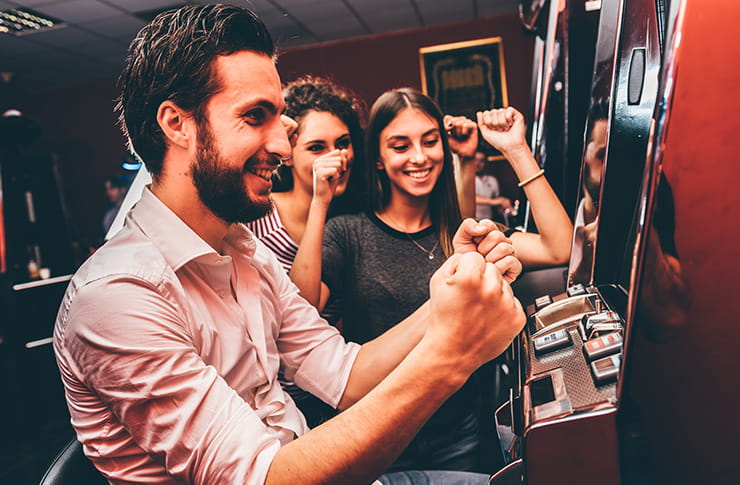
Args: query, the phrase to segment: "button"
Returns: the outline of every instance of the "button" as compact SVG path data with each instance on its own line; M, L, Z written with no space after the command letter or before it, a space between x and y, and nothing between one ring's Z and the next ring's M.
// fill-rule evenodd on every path
M584 324L584 328L588 331L596 324L609 323L620 323L620 319L619 315L615 312L609 311L593 314L585 314L582 318L582 323Z
M621 334L617 332L613 332L595 339L587 341L583 344L584 352L589 360L600 358L610 354L617 353L621 350L623 339Z
M575 284L567 289L566 292L569 297L571 297L586 294L587 292L585 288L584 288L582 284Z
M617 322L607 322L603 323L597 323L591 326L586 332L587 340L595 339L611 333L618 332L622 332L622 327L621 323Z
M218 295L220 298L224 298L226 294L226 292L222 290L220 290L218 291Z
M534 303L535 307L535 310L538 311L553 303L553 300L550 295L544 295L540 297L535 299Z
M621 353L596 360L591 363L591 369L597 385L601 385L609 382L615 380L618 376L621 363Z
M533 342L535 353L540 354L553 351L567 346L571 344L571 340L569 334L566 330L562 329L534 339Z

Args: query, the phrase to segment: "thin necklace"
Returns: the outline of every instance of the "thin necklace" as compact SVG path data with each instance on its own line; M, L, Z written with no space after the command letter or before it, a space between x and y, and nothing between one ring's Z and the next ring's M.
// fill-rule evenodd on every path
M414 239L412 238L410 234L406 233L403 233L408 237L410 241L422 251L428 255L428 260L432 260L434 259L434 255L433 253L437 247L439 243L438 239L430 250L427 250L422 246Z
M433 260L435 256L433 254L439 244L439 240L438 238L433 246L430 250L426 249L408 233L404 231L399 231L406 235L411 242L418 248L427 255L429 260ZM385 217L390 219L386 212ZM391 221L397 224L397 222Z

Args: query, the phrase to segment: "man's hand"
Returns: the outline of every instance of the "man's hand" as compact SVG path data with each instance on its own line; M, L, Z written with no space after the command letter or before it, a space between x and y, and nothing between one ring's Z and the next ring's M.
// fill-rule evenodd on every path
M478 128L475 122L463 116L457 116L445 115L444 120L444 124L451 150L459 155L462 159L472 159L478 146Z
M507 210L512 210L513 206L512 202L508 197L500 196L493 198L494 203L491 205L497 206L502 214Z
M484 256L486 262L493 263L507 282L512 282L518 277L522 270L522 264L515 255L515 250L510 239L503 234L492 221L484 219L479 222L469 218L464 220L453 237L453 247L456 254L463 254L473 252L477 252Z
M424 338L434 339L435 348L439 348L441 358L451 358L461 369L472 371L502 353L521 330L526 320L520 303L514 296L510 286L502 277L495 265L488 262L477 251L452 255L433 276L430 282L430 300L431 320Z

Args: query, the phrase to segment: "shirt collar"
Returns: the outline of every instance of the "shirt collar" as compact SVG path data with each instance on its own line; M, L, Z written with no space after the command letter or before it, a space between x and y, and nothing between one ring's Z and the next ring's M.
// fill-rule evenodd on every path
M168 264L176 271L189 262L203 257L207 260L221 258L218 253L200 237L159 199L155 196L147 185L142 192L141 198L130 212L129 217L132 223L138 226L142 231L162 253ZM254 252L255 244L253 234L242 224L231 224L224 242L250 257Z

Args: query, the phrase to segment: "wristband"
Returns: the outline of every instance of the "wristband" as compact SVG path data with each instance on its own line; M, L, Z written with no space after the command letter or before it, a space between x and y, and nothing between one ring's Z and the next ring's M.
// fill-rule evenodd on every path
M533 175L526 179L518 183L518 187L523 187L529 183L543 175L546 171L543 169L541 169Z

